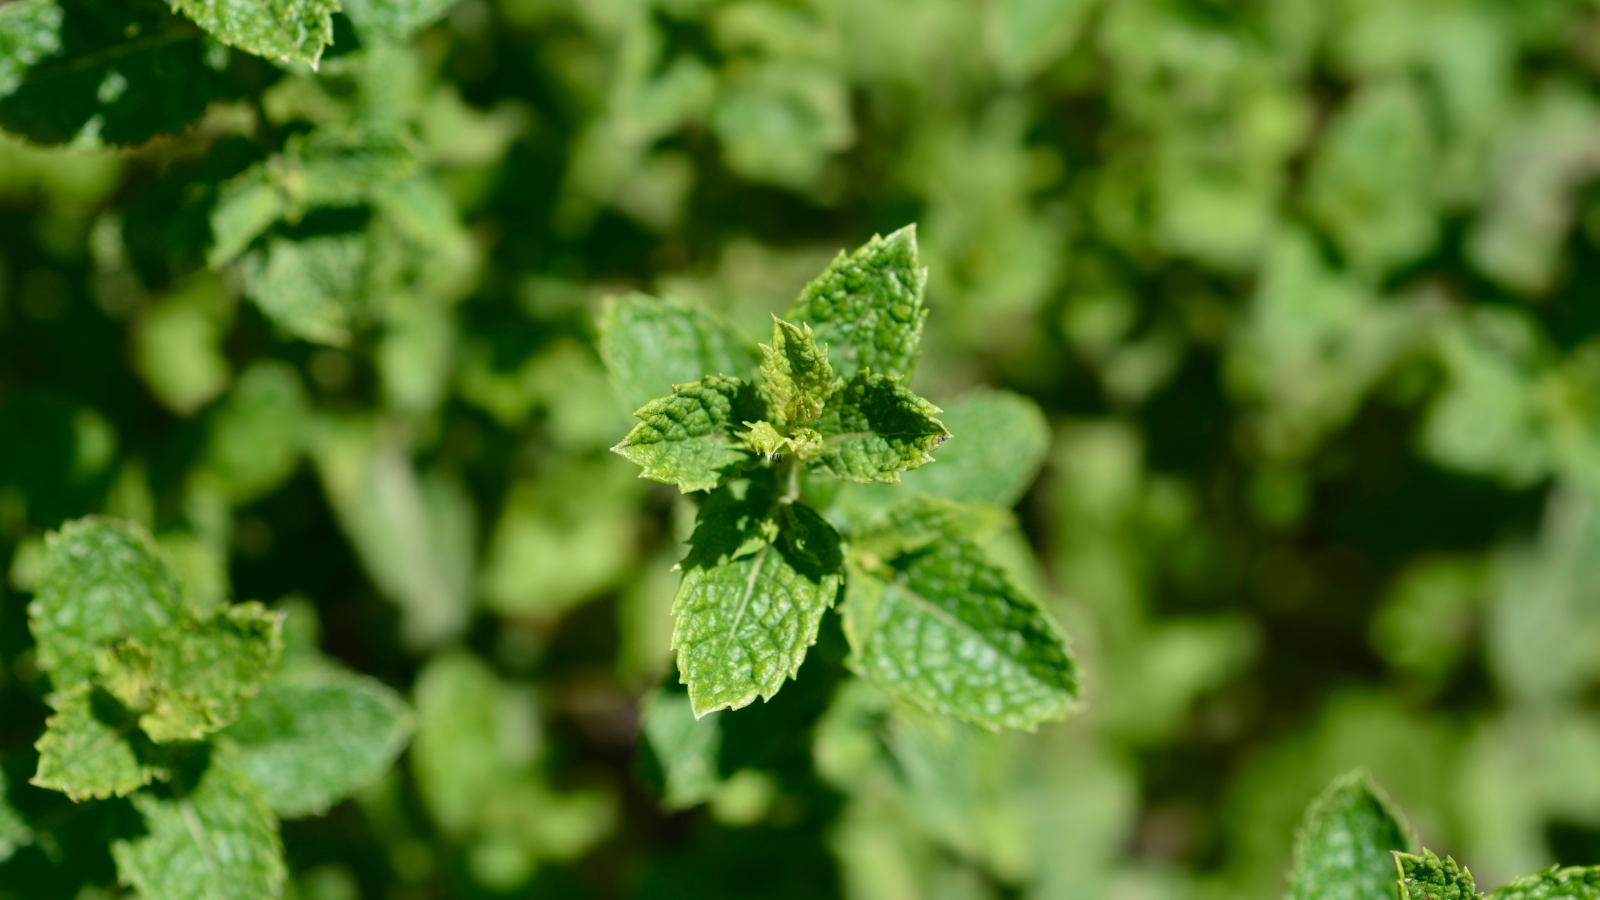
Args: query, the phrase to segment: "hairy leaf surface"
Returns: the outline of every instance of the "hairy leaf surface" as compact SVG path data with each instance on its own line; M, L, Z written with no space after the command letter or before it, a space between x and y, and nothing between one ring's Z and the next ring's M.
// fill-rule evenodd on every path
M142 762L132 740L137 738L136 718L107 695L84 684L49 698L55 713L47 720L45 735L37 742L40 758L37 772L31 781L35 785L65 793L75 801L125 795L149 783L162 772L159 768Z
M413 725L412 713L397 693L374 679L332 668L269 683L243 710L238 720L220 733L238 748L239 764L264 791L274 812L285 819L319 814L387 772L409 740Z
M649 402L635 414L641 421L613 450L643 468L642 477L677 486L682 492L709 490L717 486L722 477L750 458L739 430L744 422L765 418L765 405L753 385L735 378L711 375L698 381L673 386L672 395Z
M333 42L332 14L340 10L339 0L173 0L173 6L198 24L221 42L270 59L317 64L323 50Z
M876 237L850 255L841 253L822 274L807 285L785 319L811 324L818 341L827 344L837 375L848 379L863 369L898 377L909 377L915 362L926 312L922 303L927 270L918 265L915 226L908 226L885 237Z
M1400 890L1403 900L1473 900L1479 896L1470 872L1449 857L1441 858L1424 848L1419 856L1406 853L1394 854L1400 876Z
M1380 793L1364 772L1353 772L1335 780L1307 811L1296 838L1293 865L1290 872L1286 900L1391 900L1395 891L1394 851L1411 852L1417 848L1400 815Z
M129 708L140 712L139 727L157 743L198 740L236 720L244 703L256 694L275 664L282 647L281 618L254 602L229 606L211 618L169 629L150 642L131 637L113 646L99 658L99 668L107 690Z
M214 744L197 779L188 771L176 773L169 789L136 793L132 802L143 817L148 833L134 840L115 842L111 848L121 880L132 885L145 900L275 900L282 895L287 874L278 824L261 789L250 779L229 746Z
M815 425L824 440L817 457L818 465L842 479L863 483L898 483L903 472L934 461L930 453L950 435L938 417L940 409L911 392L892 377L864 371L856 374L835 393Z
M184 616L181 589L147 532L134 523L99 517L90 517L70 522L46 538L46 553L33 602L29 606L29 623L36 642L38 665L50 674L54 688L62 693L87 682L95 675L96 658L101 648L126 637L150 643Z
M797 326L775 317L772 344L759 346L764 359L761 368L764 388L778 422L792 428L808 426L817 420L832 391L833 373L827 357L826 347L817 345L811 328L804 324Z
M674 384L696 381L707 375L747 376L756 363L748 344L731 327L712 314L696 306L676 300L660 300L640 294L609 298L599 316L599 350L617 394L628 410L636 410L652 400L666 395Z
M1028 728L1061 715L1078 696L1076 665L1058 625L1048 613L1018 589L973 542L953 535L879 567L852 570L844 619L854 669L887 689L926 708L995 728L1002 726Z
M781 504L771 511L770 495L753 485L743 500L706 501L693 539L693 548L682 564L685 573L674 603L673 647L677 650L681 680L686 684L696 717L723 708L739 709L760 697L769 700L798 669L810 644L814 643L823 612L833 604L843 578L839 535L819 515L804 506Z

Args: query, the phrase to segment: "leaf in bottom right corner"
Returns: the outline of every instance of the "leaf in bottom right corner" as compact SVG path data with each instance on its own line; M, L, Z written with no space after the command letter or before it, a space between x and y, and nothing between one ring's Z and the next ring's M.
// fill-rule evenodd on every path
M1063 715L1078 698L1077 668L1062 631L1047 611L1013 584L976 543L951 538L869 570L851 568L843 624L852 649L851 666L860 674L900 697L929 709L988 727L1030 728Z

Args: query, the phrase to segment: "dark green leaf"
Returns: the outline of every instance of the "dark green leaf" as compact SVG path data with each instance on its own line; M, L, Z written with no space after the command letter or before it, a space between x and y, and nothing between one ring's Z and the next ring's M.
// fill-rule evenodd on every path
M1414 852L1415 843L1402 818L1363 772L1353 772L1335 780L1307 810L1296 838L1294 857L1285 900L1392 900L1395 890L1395 867L1393 852Z

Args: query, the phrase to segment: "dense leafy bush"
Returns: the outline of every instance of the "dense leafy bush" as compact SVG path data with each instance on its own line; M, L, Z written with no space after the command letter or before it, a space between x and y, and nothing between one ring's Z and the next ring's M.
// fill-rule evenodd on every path
M419 897L1304 898L1474 895L1467 866L1506 896L1589 897L1591 874L1546 866L1600 863L1600 320L1584 289L1598 267L1600 19L1580 0L444 0L8 0L0 3L0 845L0 898ZM1365 780L1339 780L1294 838L1296 820L1329 780L1360 766L1393 791L1424 841L1463 862L1387 855L1422 846Z

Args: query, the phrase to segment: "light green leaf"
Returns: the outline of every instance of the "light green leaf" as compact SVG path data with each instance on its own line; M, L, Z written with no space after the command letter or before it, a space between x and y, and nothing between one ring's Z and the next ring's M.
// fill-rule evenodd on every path
M1043 413L1035 402L1012 392L985 388L969 392L946 406L939 417L951 437L940 446L936 464L905 473L900 490L966 503L983 503L1008 508L1014 506L1034 481L1050 444L1050 429Z
M612 450L643 468L642 477L677 486L683 492L713 489L724 476L751 458L738 429L744 422L765 419L766 407L754 386L737 378L709 375L698 381L673 386L672 395L649 402L635 414L642 421Z
M142 762L133 742L137 737L135 716L118 706L112 698L86 684L81 684L68 691L52 695L49 699L55 713L47 720L45 733L36 744L40 756L38 770L30 782L37 786L63 792L75 801L127 795L164 774L160 769Z
M0 863L4 863L21 847L32 843L34 833L28 823L16 809L11 806L7 798L9 786L6 775L0 770Z
M1427 849L1423 849L1420 856L1407 853L1394 854L1400 876L1400 893L1403 900L1473 900L1479 896L1470 872L1448 857L1441 859Z
M895 378L861 370L838 390L816 423L816 429L823 437L823 445L817 456L818 465L841 479L864 483L898 483L902 472L934 462L930 452L951 436L937 416L942 410L906 389Z
M928 270L919 266L914 224L883 238L877 236L850 255L840 254L824 273L807 285L785 319L811 324L819 342L827 343L837 376L848 379L864 369L890 376L909 377L916 359L924 319L923 292Z
M116 841L111 849L121 881L132 886L144 900L277 900L282 894L287 876L278 824L261 789L248 776L227 744L212 745L203 773L193 782L190 772L177 773L171 788L137 793L131 801L144 818L148 834L131 841Z
M918 551L938 541L950 538L981 540L991 535L1009 520L1008 514L993 506L971 506L940 499L912 495L855 523L851 535L851 552L865 559L868 554L874 559L868 566Z
M696 719L688 696L658 689L647 697L643 705L641 724L644 735L661 767L665 781L662 802L667 809L685 809L709 800L722 782L718 767L721 738L720 721L714 716Z
M222 734L238 748L240 765L264 791L274 812L285 819L319 814L387 772L409 741L413 725L412 713L398 693L372 678L326 667L300 676L269 682Z
M536 709L530 696L510 689L485 662L468 652L452 651L434 656L418 675L414 690L417 727L410 758L418 789L431 815L444 832L459 839L468 835L477 824L491 795L516 778L518 771L534 760L541 740Z
M833 372L828 360L826 346L819 347L809 325L795 325L775 317L772 345L759 345L763 359L761 373L766 394L778 422L792 429L811 425L819 416L833 389Z
M1554 869L1520 878L1489 893L1488 900L1595 900L1600 897L1600 866L1582 866Z
M440 20L459 0L343 0L344 11L355 24L364 37L375 36L405 38Z
M311 407L296 368L278 360L260 359L240 375L229 394L210 422L203 463L230 501L241 506L270 492L293 475L304 451Z
M754 484L741 499L729 491L705 501L675 601L673 645L678 654L678 666L697 717L722 708L742 708L759 696L769 700L801 666L807 648L815 642L822 614L834 601L843 579L839 536L828 523L807 507L780 503L774 511L770 492Z
M695 381L707 375L746 376L756 364L747 342L721 319L696 306L677 300L660 300L640 294L608 298L598 319L599 350L617 394L628 410L635 410L670 391L672 385Z
M139 726L157 743L199 740L236 720L244 704L257 693L274 666L282 648L281 617L252 602L228 607L209 619L168 629L153 640L125 639L100 656L99 667L106 689L127 707L140 713Z
M173 7L198 24L219 41L269 59L303 62L316 66L323 50L333 42L332 15L341 8L337 0L172 0Z
M863 560L852 569L844 615L845 632L852 648L851 666L890 692L930 709L993 728L1003 726L1029 728L1064 714L1076 699L1078 690L1076 665L1059 627L1045 609L1021 592L976 544L955 534L918 551L893 560Z
M184 616L182 592L167 564L161 559L149 534L139 525L107 518L90 517L70 522L47 537L45 555L37 580L35 598L29 607L29 624L37 645L38 666L50 674L53 687L60 693L87 683L94 676L96 657L101 648L125 637L151 642Z
M64 11L55 0L18 0L0 7L0 98L10 94L19 87L28 69L41 60L59 53L63 47L60 35Z
M226 182L218 190L218 200L210 216L212 245L207 252L207 264L213 268L219 268L238 257L253 241L284 216L289 206L284 194L268 177L266 167L258 164Z
M1308 809L1298 832L1285 900L1392 900L1395 892L1394 851L1413 852L1417 847L1400 814L1372 783L1366 772L1352 772L1334 781Z
M367 252L365 238L358 233L308 238L300 241L275 238L241 258L240 268L244 291L270 320L293 336L317 343L340 345L348 342L352 320L365 309L363 291Z
M222 281L214 274L201 272L142 313L133 331L134 364L153 394L172 411L183 416L191 415L220 395L226 387L232 372L221 345L233 322L235 302Z

